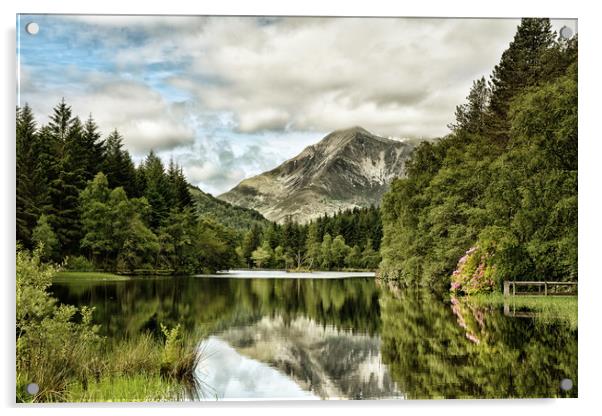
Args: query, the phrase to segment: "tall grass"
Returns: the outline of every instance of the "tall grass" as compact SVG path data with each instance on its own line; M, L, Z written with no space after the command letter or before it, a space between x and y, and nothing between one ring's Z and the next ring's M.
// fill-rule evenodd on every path
M177 400L185 396L194 398L199 383L195 376L195 369L201 357L195 344L181 335L179 327L166 331L170 334L165 339L157 338L147 332L133 339L111 342L105 339L102 345L93 347L88 344L75 342L74 353L69 355L70 359L57 359L50 348L39 360L19 369L17 380L17 400L24 402L104 401L152 401ZM40 386L40 391L34 397L26 393L26 385L32 381ZM141 387L147 382L148 387Z
M124 401L177 399L180 392L193 393L196 384L195 369L200 358L195 337L184 336L179 325L171 329L163 327L163 337L154 337L149 334L142 334L132 339L113 341L99 336L99 326L92 324L92 310L85 307L80 309L67 305L61 305L47 292L57 268L41 263L39 250L32 252L17 250L17 311L16 318L17 346L17 402L58 402L74 400L95 400L106 399L119 388L116 398ZM26 391L28 383L35 383L41 388L35 395L29 395ZM148 386L142 387L146 381Z
M493 293L491 294L481 294L470 296L469 301L476 304L491 305L502 308L506 305L512 310L523 310L530 311L535 313L535 319L543 323L555 323L559 322L567 324L573 330L577 329L578 325L578 296L505 296L499 293Z

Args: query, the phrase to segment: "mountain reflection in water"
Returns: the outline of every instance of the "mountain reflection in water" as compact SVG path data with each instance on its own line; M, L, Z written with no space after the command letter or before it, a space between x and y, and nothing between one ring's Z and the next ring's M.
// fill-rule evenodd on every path
M199 342L204 355L197 371L205 390L199 396L209 399L279 399L343 398L358 399L383 398L432 398L577 397L577 329L560 322L543 322L533 319L504 316L502 307L476 307L465 301L452 304L449 297L413 290L394 292L378 286L373 278L359 277L346 278L344 273L329 279L257 278L249 272L245 279L221 277L145 278L111 282L77 282L54 284L52 290L62 303L95 306L94 318L109 339L134 337L147 330L160 337L160 323L170 326L180 325L190 334L204 334ZM575 387L567 392L560 390L559 383L562 378L572 378Z

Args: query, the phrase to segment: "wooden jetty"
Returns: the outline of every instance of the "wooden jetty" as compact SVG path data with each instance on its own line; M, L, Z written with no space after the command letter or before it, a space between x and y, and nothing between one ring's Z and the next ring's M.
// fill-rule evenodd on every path
M540 296L577 295L577 282L544 281L504 281L504 296L517 296L521 295L525 296ZM568 287L572 289L570 292L559 292L556 290L560 287ZM538 289L529 291L528 289L533 289L534 288ZM520 288L527 289L521 291Z

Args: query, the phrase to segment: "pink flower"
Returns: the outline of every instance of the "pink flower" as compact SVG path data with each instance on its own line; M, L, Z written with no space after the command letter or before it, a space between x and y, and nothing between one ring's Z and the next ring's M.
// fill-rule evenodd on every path
M466 336L468 339L476 344L479 344L480 342L480 340L474 335L470 333L466 333Z

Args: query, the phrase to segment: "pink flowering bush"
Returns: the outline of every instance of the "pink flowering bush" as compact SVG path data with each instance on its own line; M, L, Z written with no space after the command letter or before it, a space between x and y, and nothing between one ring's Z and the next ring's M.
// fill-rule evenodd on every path
M477 293L492 292L495 288L495 280L494 278L495 266L491 264L491 257L486 251L479 248L479 246L473 246L460 258L456 267L451 277L451 282L450 291L454 293L463 293L469 295Z

